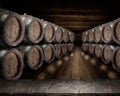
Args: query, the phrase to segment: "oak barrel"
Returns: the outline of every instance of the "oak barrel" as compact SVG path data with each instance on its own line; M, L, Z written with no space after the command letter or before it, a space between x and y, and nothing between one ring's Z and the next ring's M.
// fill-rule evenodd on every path
M63 55L62 48L61 44L56 44L54 45L55 51L55 55L57 59L60 59Z
M21 43L23 39L25 31L25 27L23 22L22 21L20 17L20 15L18 15L18 14L14 12L5 11L1 10L3 11L0 11L0 32L1 30L0 34L1 38L0 39L0 43L1 47L10 46L10 47L14 47Z
M54 46L51 44L46 44L42 45L44 56L44 61L48 63L50 63L54 60L55 56Z
M75 40L75 33L74 33L70 31L69 32L69 38L71 43L73 43Z
M61 27L56 25L54 26L55 30L55 40L56 42L61 43L63 40L63 31Z
M25 35L23 41L25 43L35 43L35 44L40 42L43 38L43 28L41 23L40 20L32 16L28 15L21 15L21 18L25 25Z
M38 69L42 66L44 58L44 56L42 48L40 46L36 45L30 46L31 45L27 46L21 46L18 48L22 54L24 59L24 64L28 67L33 70L37 70Z
M13 48L14 49L4 50L0 50L0 69L2 70L0 70L4 78L8 80L15 80L20 78L22 74L23 70L23 65L24 67L23 63L23 59L22 55L18 50Z
M112 62L112 64L113 68L119 72L120 72L120 47L116 47L113 53Z
M88 37L88 42L95 42L93 41L94 39L94 29L90 29L88 32L88 36L87 39Z
M102 26L99 26L95 28L94 33L94 42L99 43L103 42L102 41L102 35L101 37L102 33Z
M112 60L113 50L114 50L114 46L110 45L104 45L102 49L102 53L101 56L102 60L105 64L109 64Z
M42 26L43 26L44 38L45 42L50 43L54 41L55 41L55 32L54 25L51 23L42 19L41 18Z
M113 41L118 44L120 44L120 19L118 19L114 21L113 32L114 30L113 34L114 32L113 37Z
M100 44L96 44L94 50L94 54L96 58L100 58L101 57L102 49L103 46Z
M110 23L107 23L103 25L102 34L102 41L105 43L112 43L113 39L113 22L108 22Z
M67 29L63 29L63 42L67 43L69 40L69 31Z

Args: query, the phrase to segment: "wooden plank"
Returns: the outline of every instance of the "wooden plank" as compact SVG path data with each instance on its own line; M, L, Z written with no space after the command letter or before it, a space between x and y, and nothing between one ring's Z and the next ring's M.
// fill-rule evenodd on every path
M100 20L104 21L105 20L106 21L107 20L107 16L91 16L77 15L47 15L49 16L44 15L40 15L39 19L40 18L47 19L55 22L64 21L64 22L67 21L102 21Z
M87 30L93 28L95 26L89 25L91 26L86 26L82 25L84 26L62 26L65 28L71 30Z
M59 22L54 22L54 23L59 25L62 26L92 26L90 25L94 26L92 25L96 26L104 23L102 21L98 22L94 22L90 23L92 22L88 22L76 21L69 21L67 22L61 21Z
M79 7L81 6L77 7L52 7L48 10L53 11L61 11L61 10L66 12L67 11L72 11L70 10L74 11L75 10L81 12L87 11L88 12L93 11L95 12L100 11L98 12L104 11L108 11L102 8L101 10L101 8L97 8L96 6L96 8L92 8L91 6L91 8L87 7L83 8L85 7ZM65 10L62 10L63 9Z
M62 9L57 10L59 9L55 9L51 10L53 9L45 10L38 10L37 13L35 9L35 11L32 11L36 14L49 15L62 15L60 14L69 15L73 14L76 15L107 15L107 11L105 10L94 10L86 9L88 10L84 9L70 9L60 8Z
M75 80L42 80L44 81L40 80L21 80L11 81L3 80L5 81L0 81L0 96L3 93L8 93L8 95L18 94L22 93L23 94L48 94L52 93L63 94L70 94L72 93L77 94L81 94L85 93L83 94L94 93L105 93L109 94L114 93L120 93L120 80L79 80L81 81Z
M70 29L68 30L72 31L76 33L80 33L90 29L91 28L85 29L87 28L83 29L77 29L73 28L75 29Z

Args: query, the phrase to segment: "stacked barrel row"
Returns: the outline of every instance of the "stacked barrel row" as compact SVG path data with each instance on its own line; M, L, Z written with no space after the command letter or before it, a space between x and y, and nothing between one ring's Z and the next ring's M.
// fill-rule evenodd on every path
M104 64L108 64L110 65L116 70L120 72L120 19L117 19L111 22L106 23L86 31L82 33L81 37L82 39L82 49L87 53L88 53L93 56L98 60L103 62Z
M66 29L62 27L49 22L42 19L37 18L30 15L25 15L27 14L21 15L20 15L14 12L9 11L4 9L0 9L0 76L6 78L4 79L14 80L20 78L22 74L23 70L23 69L28 68L31 70L38 70L42 67L40 66L44 66L44 62L49 63L56 59L61 59L64 55L68 55L73 49L74 48L75 34L69 30Z

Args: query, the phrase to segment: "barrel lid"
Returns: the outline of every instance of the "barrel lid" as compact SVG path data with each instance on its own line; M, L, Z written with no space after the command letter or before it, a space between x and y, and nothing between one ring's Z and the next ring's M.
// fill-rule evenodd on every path
M43 62L43 57L44 59L43 55L43 51L41 47L37 45L33 46L29 47L30 46L26 47L26 51L27 51L25 55L25 59L28 67L29 67L34 70L36 70L40 68L42 66Z
M57 28L56 32L54 33L56 34L55 37L57 42L61 42L63 38L63 32L61 28Z
M29 33L28 32L29 38L31 41L31 42L36 43L37 43L41 40L38 40L41 38L42 32L42 28L40 27L42 27L39 23L38 21L34 20L34 21L30 23L28 31Z
M23 70L23 61L22 56L19 51L15 49L11 49L11 50L5 52L7 53L3 56L2 65L2 71L3 75L6 79L13 80L20 78L21 75Z
M92 42L94 38L93 30L92 29L88 31L88 36L89 42Z
M2 31L4 31L4 35L7 41L11 42L12 43L16 41L17 40L18 40L20 33L20 26L19 22L16 17L9 17L5 22L4 26L4 30Z
M110 24L105 24L107 25L104 25L102 33L102 37L105 43L109 43L112 39L113 30L112 29L109 25Z
M114 26L114 34L115 38L113 38L117 40L116 41L119 45L120 43L120 21L119 20L117 21L116 22Z
M44 58L47 63L51 63L54 59L54 49L53 45L49 44L45 46L44 49Z
M68 53L68 48L67 44L63 44L61 45L62 47L62 51L64 55L67 55Z
M69 32L70 42L74 42L75 40L75 33L71 32Z
M118 47L116 47L113 52L112 59L112 65L113 69L114 69L119 72L120 72L119 57L120 53L120 48Z
M101 50L101 45L97 44L95 46L95 56L98 58L100 58L102 49Z
M102 50L102 56L104 63L108 64L108 62L109 64L112 58L112 46L105 45Z
M96 28L94 32L94 38L95 42L99 42L101 39L101 32L99 28Z
M3 43L4 41L6 45L11 46L17 46L23 39L25 31L25 29L24 31L25 27L22 21L21 20L20 16L18 14L12 13L11 14L10 13L8 17L7 15L7 17L1 27L2 27L2 33L3 37L2 35Z
M56 44L55 47L55 54L58 59L60 59L62 56L62 48L60 44Z
M44 29L44 37L46 42L52 42L54 39L54 29L52 25L48 23L46 27Z
M63 31L63 40L64 42L68 42L69 40L69 33L65 28Z

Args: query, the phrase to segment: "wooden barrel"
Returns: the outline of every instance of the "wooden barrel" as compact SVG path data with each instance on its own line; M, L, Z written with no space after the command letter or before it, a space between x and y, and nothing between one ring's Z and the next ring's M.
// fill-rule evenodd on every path
M74 43L68 43L68 48L69 52L72 52L75 46Z
M75 40L75 33L74 33L70 31L69 32L69 38L71 43L73 43Z
M54 45L55 51L55 55L57 59L60 59L63 55L62 50L62 46L60 44L56 44Z
M69 31L67 29L63 29L63 42L67 43L69 40Z
M113 53L112 62L112 64L113 68L119 72L120 72L120 47L116 47Z
M0 34L1 38L0 39L0 43L1 47L9 46L13 47L18 45L23 40L25 29L25 27L20 17L17 13L6 11L2 11L4 10L0 11L0 32L1 30Z
M40 20L37 19L29 15L21 15L21 18L25 25L25 35L23 41L25 43L38 43L42 40L43 36L43 30Z
M42 19L41 20L43 26L44 38L45 42L50 43L54 41L55 41L55 34L54 25L51 23Z
M118 44L120 44L120 19L118 19L114 21L114 26L113 29L114 31L113 34L114 32L113 37L113 41Z
M94 46L96 45L89 43L88 46L88 50L91 55L95 54L94 53Z
M103 25L102 34L102 41L105 43L112 43L113 39L113 22L109 22L109 23Z
M103 46L100 44L96 44L94 50L94 55L96 58L100 58L101 57L102 49Z
M102 41L102 35L101 37L102 33L102 26L99 26L95 28L94 33L94 42L99 43L103 42Z
M88 37L88 42L93 42L94 38L94 29L90 29L88 32L88 36L87 39Z
M83 43L82 46L82 50L85 52L89 51L88 50L88 44L87 43Z
M54 26L55 30L55 42L59 42L59 43L63 41L63 31L61 27L56 25Z
M112 60L113 50L114 50L114 46L110 45L104 45L102 51L101 56L102 60L105 64L109 64Z
M11 49L7 50L1 50L0 53L0 69L1 73L5 79L10 80L15 80L20 78L22 74L23 70L23 59L21 53L16 49Z
M81 38L82 42L87 42L88 41L87 36L88 38L88 31L86 31L82 33Z
M67 44L61 44L62 48L63 55L68 55L68 51L69 53L68 48Z
M41 47L37 45L33 45L35 46L21 46L18 48L22 54L24 59L24 62L26 66L33 70L37 70L38 69L42 66L44 58L43 51Z
M42 45L42 46L44 54L44 58L45 62L50 63L53 61L55 56L54 47L52 44L46 44Z

